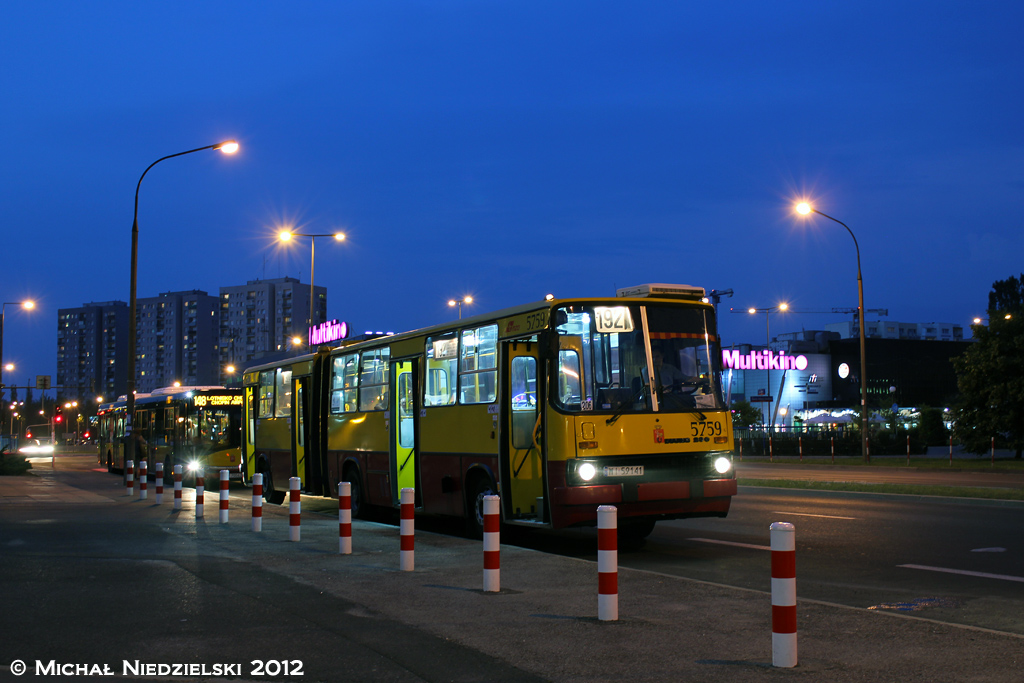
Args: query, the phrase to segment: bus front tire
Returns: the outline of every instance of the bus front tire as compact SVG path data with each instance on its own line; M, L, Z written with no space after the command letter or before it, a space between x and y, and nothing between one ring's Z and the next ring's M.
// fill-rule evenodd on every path
M363 498L363 490L360 477L358 472L354 467L350 467L345 470L341 481L350 483L351 509L351 516L355 519L363 518L366 513L366 507Z

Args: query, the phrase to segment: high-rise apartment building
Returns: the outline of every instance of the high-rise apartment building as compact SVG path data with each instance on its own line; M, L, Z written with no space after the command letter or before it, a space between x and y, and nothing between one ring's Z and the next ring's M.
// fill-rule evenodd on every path
M60 395L79 397L99 395L115 398L125 392L127 383L127 364L122 360L127 357L129 318L129 308L123 300L85 304L80 308L58 309L56 386L65 387L59 391Z
M241 370L253 360L286 350L292 345L291 338L298 337L306 344L310 311L310 287L294 278L286 277L266 280L252 280L243 285L220 288L220 348L221 382L232 381L224 369L231 365ZM313 326L326 321L326 288L318 286L314 288Z
M310 311L310 286L287 277L268 280L253 280L244 285L221 288L219 297L200 290L169 292L137 300L136 355L136 391L144 393L179 382L187 386L219 385L239 380L241 371L254 360L291 349L293 337L299 337L305 349ZM100 395L114 399L125 394L127 386L128 305L118 300L58 310L57 385L67 387L63 393L69 396ZM314 287L313 324L326 322L326 287ZM225 369L232 365L238 369L232 374Z

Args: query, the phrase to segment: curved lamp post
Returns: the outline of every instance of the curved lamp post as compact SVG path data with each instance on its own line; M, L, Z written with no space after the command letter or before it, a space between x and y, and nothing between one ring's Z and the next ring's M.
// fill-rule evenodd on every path
M808 202L801 202L796 207L797 212L802 215L817 214L843 226L849 233L853 239L855 245L857 260L857 280L858 284L860 361L861 405L862 457L865 462L869 462L868 443L868 418L867 399L865 323L864 314L865 316L861 263L859 245L853 232L846 224L814 208Z
M136 318L137 296L138 218L138 205L141 183L148 171L161 161L201 151L216 149L226 154L233 154L240 148L237 142L230 140L166 156L158 159L148 166L140 177L135 194L135 203L131 245L130 286L127 395L127 414L125 436L128 446L127 459L134 459L135 449L135 441L131 437L135 400L136 341L137 333L137 322Z
M35 302L30 300L19 302L4 302L0 308L0 388L3 388L2 374L4 366L3 363L3 338L5 314L6 305L16 305L26 310L32 310L35 306Z
M474 301L472 296L467 295L460 299L452 299L448 301L449 307L458 307L458 316L461 321L462 315L462 308L463 304L471 305Z
M332 237L339 242L346 240L346 236L343 232L339 232L328 234L318 234L298 233L290 231L281 231L278 236L280 241L285 242L289 242L295 237L311 237L311 266L310 289L310 297L308 325L309 329L313 327L314 299L314 277L315 255L315 237Z
M784 312L788 310L788 304L784 302L772 307L760 308L752 307L748 309L748 313L752 315L760 312L764 312L766 316L766 350L770 350L770 337L769 316L771 312ZM765 421L769 432L773 430L772 408L771 403L769 401L767 417ZM766 368L766 395L771 397L770 374L770 369ZM778 400L781 401L781 395Z

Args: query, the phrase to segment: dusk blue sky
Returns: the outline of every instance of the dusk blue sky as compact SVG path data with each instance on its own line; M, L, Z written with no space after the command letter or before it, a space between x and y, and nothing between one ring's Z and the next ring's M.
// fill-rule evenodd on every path
M295 224L304 232L346 231L346 244L317 239L316 284L328 286L328 314L360 330L409 330L453 318L447 299L472 293L477 313L544 298L612 295L617 287L649 282L683 283L736 291L720 308L723 343L764 342L764 317L727 312L786 301L798 312L857 306L854 242L839 224L794 217L791 203L800 196L849 225L861 244L866 308L888 308L890 321L964 323L984 312L992 282L1024 271L1023 5L1015 2L494 2L373 2L7 2L0 14L0 196L3 301L38 300L31 315L7 306L4 355L18 384L55 372L57 308L128 298L130 238L135 187L146 166L163 156L234 137L242 148L233 158L208 151L162 162L146 175L140 194L139 297L287 276L309 281L309 240L285 253L273 243L277 225ZM822 327L850 316L795 313L772 317L772 333Z

